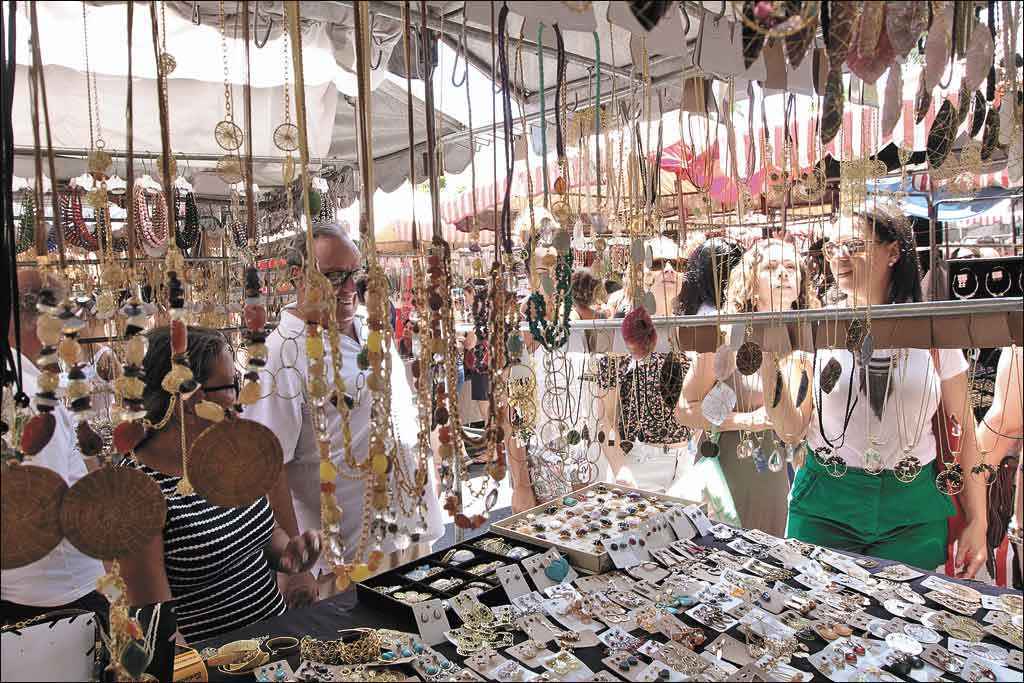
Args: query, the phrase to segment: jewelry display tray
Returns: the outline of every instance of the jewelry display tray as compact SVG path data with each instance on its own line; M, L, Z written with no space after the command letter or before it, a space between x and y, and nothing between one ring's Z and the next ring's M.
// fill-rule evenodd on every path
M376 605L393 614L400 614L415 631L415 615L411 605L393 597L394 592L413 591L430 595L430 599L440 599L444 601L447 609L452 609L446 602L465 589L466 584L476 581L488 584L490 588L477 595L478 600L485 605L494 606L508 603L509 599L498 581L494 569L481 576L470 573L465 569L480 562L502 561L506 564L520 564L523 558L512 558L479 548L475 544L490 538L500 538L490 532L414 560L357 584L359 602ZM451 551L462 549L469 550L475 554L475 559L460 564L443 562L441 558ZM424 565L443 568L441 572L420 580L411 579L404 575ZM438 590L427 585L441 578L456 578L464 581L464 585L451 590ZM533 552L527 558L547 549L529 541L518 542L514 545L524 546ZM384 592L380 589L392 586L400 586L396 591Z
M1008 298L1024 296L1024 283L1022 283L1022 271L1024 271L1024 257L1020 256L1005 257L952 259L947 262L949 290L947 294L949 300ZM961 283L958 275L966 276L965 282Z
M706 511L705 504L615 484L594 483L530 509L508 517L501 521L492 523L491 530L495 533L519 542L528 543L546 548L554 547L567 557L573 567L586 573L599 573L615 569L607 551L591 552L583 550L577 545L563 542L560 538L541 538L531 534L523 533L517 529L528 515L532 514L540 518L548 515L547 509L554 506L560 509L566 507L562 501L569 497L579 500L591 491L603 487L612 492L634 493L647 500L656 499L663 502L683 506L696 505ZM624 532L608 530L613 536Z

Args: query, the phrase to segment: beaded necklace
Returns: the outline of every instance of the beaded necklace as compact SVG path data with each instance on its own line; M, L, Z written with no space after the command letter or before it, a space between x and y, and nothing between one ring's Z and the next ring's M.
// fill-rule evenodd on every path
M80 191L72 190L60 195L61 220L65 243L71 244L87 251L98 251L99 245L96 236L89 232L83 217L81 195Z
M135 215L135 223L138 229L137 233L142 247L147 253L160 254L167 248L168 236L168 223L167 206L162 193L158 192L153 193L154 200L151 204L149 193L142 185L137 185L134 190L134 195L131 209Z

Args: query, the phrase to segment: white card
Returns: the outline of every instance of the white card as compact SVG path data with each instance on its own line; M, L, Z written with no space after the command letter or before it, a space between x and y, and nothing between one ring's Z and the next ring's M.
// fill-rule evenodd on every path
M441 599L434 599L411 605L419 633L424 643L431 646L446 642L445 632L451 630L451 625Z
M697 529L684 510L682 506L674 506L664 513L667 520L677 538L681 541L685 541L690 540L697 535Z
M642 561L640 557L634 550L637 546L630 546L628 543L628 535L624 535L617 538L609 539L603 539L602 544L612 562L617 568L624 569L639 565Z
M974 643L949 637L947 647L950 652L958 656L979 658L996 664L1003 665L1007 664L1009 651L1007 649L994 644L982 642L978 643Z
M496 574L509 599L512 600L528 593L531 591L526 579L518 565L507 565L497 569Z
M684 508L685 513L696 529L698 534L703 537L711 533L712 523L703 510L696 505L690 505Z
M573 665L566 674L552 668L553 660L561 655L553 653L542 663L545 669L557 674L560 680L565 681L589 681L593 679L594 673L586 664L573 655L567 655L561 652L562 659L569 659Z
M523 631L533 640L539 643L547 643L561 635L562 630L557 628L546 616L537 613L523 616L516 622L519 629Z

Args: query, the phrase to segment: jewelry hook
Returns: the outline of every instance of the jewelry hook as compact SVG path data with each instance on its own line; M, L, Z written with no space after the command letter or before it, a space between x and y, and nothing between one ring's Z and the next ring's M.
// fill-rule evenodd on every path
M198 0L194 0L192 4L192 15L191 19L193 24L197 26L201 26L202 24L201 10L200 9Z
M267 16L268 22L262 41L258 37L258 29L260 13L259 0L254 0L253 33L254 43L257 49L263 48L268 42L274 23L274 18L271 14Z
M459 40L455 56L455 60L452 67L452 71L450 79L453 86L458 88L465 84L468 78L468 60L465 53L466 49L465 38L465 27L466 7L468 3L464 1L462 12L463 21L461 25ZM464 70L461 81L455 82L456 70L459 60L461 54L464 64Z

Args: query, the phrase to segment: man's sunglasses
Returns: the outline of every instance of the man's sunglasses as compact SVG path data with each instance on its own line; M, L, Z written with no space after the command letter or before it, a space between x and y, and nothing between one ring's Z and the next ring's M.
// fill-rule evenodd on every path
M653 258L649 270L657 272L663 270L667 264L671 265L675 271L680 271L685 265L685 260L680 258L680 259Z
M230 384L206 387L201 387L205 393L213 393L222 391L233 390L236 396L240 393L241 377L239 373L235 373L234 381Z
M356 279L365 273L365 269L360 268L353 270L339 270L323 273L324 277L328 280L333 287L340 288L344 286L351 280Z

